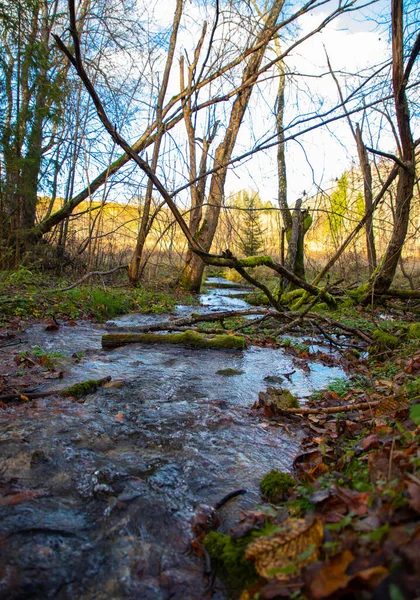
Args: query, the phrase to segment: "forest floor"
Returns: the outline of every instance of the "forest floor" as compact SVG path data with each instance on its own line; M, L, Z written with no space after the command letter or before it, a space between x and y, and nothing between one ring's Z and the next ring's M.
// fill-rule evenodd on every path
M356 310L332 316L351 328L342 344L343 332L324 322L318 333L337 348L337 357L332 359L318 350L311 350L311 340L305 340L301 321L286 339L279 325L270 326L266 319L253 326L241 317L216 323L200 322L198 329L205 332L239 332L249 344L276 348L282 345L301 365L316 360L334 360L346 370L348 377L315 394L304 406L313 410L305 414L260 402L252 408L263 423L291 431L295 428L306 432L301 451L295 459L293 477L273 471L261 483L262 503L254 510L246 510L228 535L206 530L195 541L197 551L229 588L231 596L242 600L283 598L304 599L366 598L401 600L420 597L420 545L420 333L415 314L398 306L398 311L378 312ZM17 348L15 343L26 324L42 321L46 330L58 328L63 320L68 324L83 319L99 322L133 310L157 313L170 312L178 303L193 304L197 301L191 296L140 288L89 286L51 293L47 289L65 286L22 270L3 287L0 302L0 348ZM27 402L25 391L48 380L63 377L56 361L62 358L35 345L30 352L14 352L12 368L0 378L0 397L15 392L22 402ZM351 333L357 329L374 341L370 347ZM310 324L314 332L317 315L312 313ZM0 409L7 410L7 404L0 400Z

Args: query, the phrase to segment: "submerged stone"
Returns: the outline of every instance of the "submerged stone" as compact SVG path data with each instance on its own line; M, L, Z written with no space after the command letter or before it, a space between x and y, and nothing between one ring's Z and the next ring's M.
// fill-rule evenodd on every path
M225 369L221 369L217 371L216 370L216 374L228 377L232 376L236 376L241 375L245 372L243 371L232 368L227 368Z

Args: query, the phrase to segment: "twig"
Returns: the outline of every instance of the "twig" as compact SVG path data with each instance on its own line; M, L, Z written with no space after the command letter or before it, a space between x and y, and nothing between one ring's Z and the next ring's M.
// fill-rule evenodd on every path
M342 412L357 410L361 410L365 409L379 405L383 401L379 400L371 402L367 401L361 403L353 404L349 404L345 405L322 408L302 408L296 409L292 408L284 409L280 410L280 412L290 414L302 415L321 414L332 414Z
M64 288L55 289L50 291L50 293L54 293L68 291L76 287L88 279L94 276L99 276L108 275L122 269L128 269L128 265L120 265L108 271L93 271L86 274L80 279L71 285Z

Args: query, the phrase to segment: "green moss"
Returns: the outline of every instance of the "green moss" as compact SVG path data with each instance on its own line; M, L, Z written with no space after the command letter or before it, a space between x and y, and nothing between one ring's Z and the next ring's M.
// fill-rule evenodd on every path
M240 375L244 373L244 371L239 370L232 368L227 368L225 369L221 369L216 372L216 374L224 376L235 376Z
M400 344L400 339L396 336L389 333L381 329L376 329L372 332L372 336L375 343L369 348L369 355L381 358L389 358L392 353Z
M340 298L339 301L339 305L340 309L351 309L354 307L355 301L350 297L346 297L344 298Z
M273 405L281 410L292 408L299 408L299 403L297 399L289 390L282 388L268 387L266 392L260 392L259 396L265 403L269 405Z
M408 329L407 338L411 340L420 340L420 323L414 323L410 325Z
M249 587L255 583L258 578L252 562L245 560L244 556L247 545L250 543L252 537L248 536L233 541L228 535L216 532L211 532L203 539L203 544L209 554L212 561L212 567L220 577L226 581L230 592L234 595L239 595L245 587Z
M240 296L247 301L250 305L255 306L269 306L270 304L265 294L261 292L255 292L248 294Z
M262 496L272 503L277 504L283 501L288 491L297 484L296 482L290 474L273 469L263 477L260 483L260 488Z
M241 266L246 267L254 267L268 265L273 264L273 260L270 256L266 255L262 255L264 256L252 256L245 258L240 261Z
M101 384L101 380L87 380L87 381L76 384L65 390L62 394L68 396L72 396L76 398L79 398L92 393L96 392L98 388Z
M296 289L282 294L280 299L282 303L288 305L294 301L294 300L299 299L302 297L305 292L303 289Z
M355 290L351 290L347 291L348 296L351 298L354 303L358 304L362 304L366 301L368 297L371 292L371 286L369 282L361 285Z
M307 297L308 296L303 295L302 296L294 301L290 306L290 310L293 311L297 311L305 304Z
M102 337L102 346L105 348L111 348L132 343L157 344L181 344L200 348L221 349L245 349L245 341L243 337L225 334L209 336L198 333L192 330L189 330L182 333L169 333L165 334L145 333L140 334L134 333L112 334L104 334Z

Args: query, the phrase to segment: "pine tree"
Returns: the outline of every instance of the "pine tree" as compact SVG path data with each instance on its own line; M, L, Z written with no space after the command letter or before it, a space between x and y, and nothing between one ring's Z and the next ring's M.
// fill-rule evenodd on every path
M262 250L264 246L263 231L261 225L259 208L261 204L258 194L245 192L242 199L242 204L244 208L241 224L240 237L238 241L238 246L241 252L246 256L255 256Z

